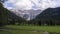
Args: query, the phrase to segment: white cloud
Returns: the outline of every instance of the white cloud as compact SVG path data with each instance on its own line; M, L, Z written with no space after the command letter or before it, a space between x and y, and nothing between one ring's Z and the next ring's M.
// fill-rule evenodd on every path
M22 9L31 9L32 7L32 3L28 0L23 0L20 2L18 1L17 3L16 1L15 8Z
M24 10L35 9L43 9L43 10L49 7L56 8L54 7L59 7L60 6L59 2L60 4L60 0L7 0L9 1L5 2L5 4L10 3L14 3L12 4L16 7L13 8ZM36 8L31 8L34 6ZM5 6L8 8L6 5Z

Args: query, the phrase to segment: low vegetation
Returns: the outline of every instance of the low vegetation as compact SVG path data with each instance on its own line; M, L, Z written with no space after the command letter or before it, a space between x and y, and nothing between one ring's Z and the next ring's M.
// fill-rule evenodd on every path
M4 27L2 29L2 26L0 30L1 32L0 33L2 34L44 34L44 32L53 33L59 33L60 34L60 26L22 26L12 25L8 25ZM4 32L5 33L3 33L3 32Z

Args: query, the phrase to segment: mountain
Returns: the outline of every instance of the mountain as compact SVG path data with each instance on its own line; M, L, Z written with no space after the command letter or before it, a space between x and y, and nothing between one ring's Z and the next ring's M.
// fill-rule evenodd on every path
M29 19L29 20L35 18L37 14L37 15L42 12L42 10L45 10L47 8L51 7L51 8L59 7L59 4L58 3L59 3L59 0L57 0L57 3L56 0L28 0L28 1L24 0L22 2L20 0L12 0L12 1L8 0L8 1L7 0L1 0L1 2L7 1L7 2L3 3L4 7L6 8L9 9L9 7L10 7L10 9L13 9L14 11L13 11L16 15L23 17L23 18ZM19 4L21 3L22 5ZM26 3L24 1L26 1ZM30 10L29 8L31 8ZM30 1L28 2L28 1ZM30 4L30 3L32 3ZM14 9L14 8L16 8ZM16 11L16 10L18 10ZM19 1L20 1L20 2ZM11 5L11 6L10 6ZM57 6L56 6L57 5ZM6 7L5 6L6 6ZM25 16L26 15L26 16Z
M34 18L35 19L28 21L32 24L43 25L60 25L60 7L56 7L58 8L48 8L46 9Z
M16 14L11 11L10 11L7 13L9 21L10 19L13 20L17 20L15 21L21 20L21 21L25 20L25 19L21 17L16 15Z
M60 7L56 7L58 8L48 8L38 15L35 17L38 19L59 19L60 21Z
M28 10L14 10L12 9L10 10L18 16L20 16L26 19L26 20L30 20L34 18L43 11L39 10L32 10L34 9Z

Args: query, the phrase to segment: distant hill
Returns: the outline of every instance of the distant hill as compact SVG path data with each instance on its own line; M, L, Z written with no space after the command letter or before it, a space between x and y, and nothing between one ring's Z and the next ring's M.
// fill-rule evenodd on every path
M60 21L60 7L56 7L58 8L48 8L38 15L35 17L38 19L59 19Z

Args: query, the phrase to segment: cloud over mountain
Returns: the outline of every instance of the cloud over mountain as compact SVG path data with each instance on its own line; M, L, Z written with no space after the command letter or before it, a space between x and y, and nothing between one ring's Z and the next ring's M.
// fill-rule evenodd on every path
M44 12L42 11L50 7L51 8L53 8L60 7L60 0L9 0L4 2L4 7L10 10L12 9L14 13L16 13L18 15L24 17L22 16L28 14L29 15L28 19L29 21L29 18L34 18L34 17L42 12Z

